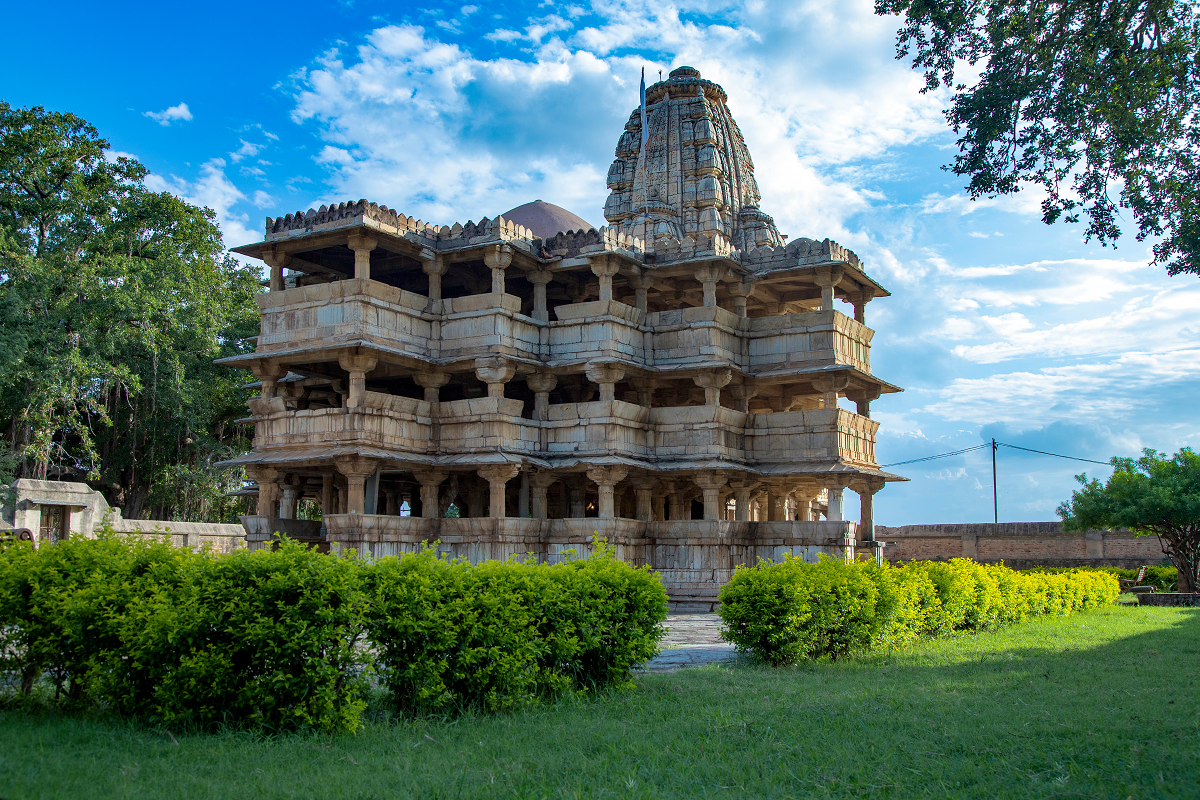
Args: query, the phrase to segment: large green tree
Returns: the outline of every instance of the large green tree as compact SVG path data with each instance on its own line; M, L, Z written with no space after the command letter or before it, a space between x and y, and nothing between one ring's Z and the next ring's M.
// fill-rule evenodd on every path
M1083 488L1057 509L1067 530L1126 528L1138 534L1158 536L1164 553L1177 568L1179 592L1195 592L1200 583L1200 455L1185 447L1171 458L1147 448L1140 459L1112 458L1114 472L1105 485L1084 475L1076 476Z
M0 423L10 464L18 476L87 479L130 517L159 516L169 519L229 518L234 506L224 497L238 478L215 469L213 463L247 446L234 420L245 413L244 373L213 365L212 359L246 350L258 324L253 295L260 289L257 273L225 255L213 213L166 193L154 193L144 186L145 168L134 160L115 155L95 128L76 116L35 108L17 109L0 100Z
M1193 3L1185 0L876 0L875 13L903 15L897 43L897 58L911 58L913 68L925 71L925 92L947 86L952 96L946 117L958 136L959 153L948 169L968 179L967 190L972 198L1010 194L1030 183L1046 191L1042 206L1044 222L1087 220L1085 238L1110 244L1120 237L1120 209L1128 209L1138 228L1137 239L1155 238L1154 259L1171 274L1200 272L1200 36L1200 23ZM955 79L965 73L972 77L963 83Z

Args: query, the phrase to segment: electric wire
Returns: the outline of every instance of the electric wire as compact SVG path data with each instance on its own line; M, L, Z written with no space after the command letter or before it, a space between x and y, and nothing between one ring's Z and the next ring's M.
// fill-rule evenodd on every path
M977 446L951 452L883 465L879 468L887 468L930 461L959 455L991 447L991 441ZM1111 462L1083 458L1047 452L1018 446L1000 442L996 442L997 446L1066 459L1098 464L1108 466Z
M899 462L883 465L881 465L881 468L891 467L923 462L933 460L959 455L978 450L991 446L990 442L984 444L956 451Z
M1110 466L1110 462L1104 461L1100 461L1078 457L1069 456L1031 449L1004 443L997 442L997 446L1007 447L1012 449L1021 450L1028 452L1057 457L1070 460L1073 460Z

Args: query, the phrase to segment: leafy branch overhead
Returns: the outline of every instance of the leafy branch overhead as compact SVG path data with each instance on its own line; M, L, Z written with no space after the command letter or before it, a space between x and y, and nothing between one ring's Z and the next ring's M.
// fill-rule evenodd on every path
M946 116L958 137L959 152L949 170L968 179L967 190L972 198L1011 194L1030 183L1046 192L1042 207L1044 223L1086 221L1085 239L1112 245L1122 234L1119 224L1121 209L1129 210L1138 228L1137 240L1154 239L1154 260L1171 274L1200 272L1200 135L1196 119L1200 97L1200 23L1192 3L1169 0L1063 0L1044 2L1005 0L876 0L876 14L904 16L897 38L897 55L925 73L925 92L945 87L952 93ZM979 76L971 81L955 80L964 73Z
M174 475L203 473L213 486L212 502L225 503L226 480L210 465L241 448L233 421L244 413L243 374L211 364L214 358L242 351L256 332L258 274L226 256L213 213L166 193L153 193L143 184L148 170L134 159L113 154L96 129L76 116L35 108L18 109L0 101L0 430L4 439L0 452L18 457L17 477L88 479L135 519L151 506L166 517L223 516L218 508L188 508Z

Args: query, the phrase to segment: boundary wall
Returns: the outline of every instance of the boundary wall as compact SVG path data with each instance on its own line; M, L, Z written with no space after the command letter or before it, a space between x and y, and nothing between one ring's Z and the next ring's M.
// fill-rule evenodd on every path
M890 561L929 560L965 557L988 563L1003 562L1012 568L1091 566L1108 566L1130 568L1167 563L1156 536L1136 536L1129 530L1097 531L1064 531L1060 522L1027 522L1023 523L988 523L913 525L898 527L875 526L876 538L885 542L884 557Z

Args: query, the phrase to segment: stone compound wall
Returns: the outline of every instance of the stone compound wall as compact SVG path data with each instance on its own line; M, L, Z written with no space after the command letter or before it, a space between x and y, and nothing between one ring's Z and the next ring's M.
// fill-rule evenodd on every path
M69 511L68 536L94 537L96 529L107 521L116 532L169 537L174 546L197 548L208 546L222 553L245 546L245 531L241 525L229 524L150 520L128 520L123 518L120 508L110 507L102 494L83 483L21 479L12 484L13 502L0 510L0 528L29 529L37 538L40 532L42 507L48 505L64 507Z
M1157 536L1136 537L1131 531L1064 531L1060 522L1033 522L1029 523L912 525L900 527L875 526L876 538L888 543L883 552L889 561L966 557L989 563L1002 561L1010 567L1021 568L1036 566L1111 566L1128 568L1166 563Z

